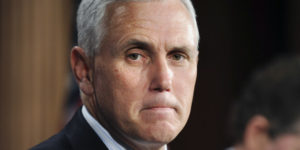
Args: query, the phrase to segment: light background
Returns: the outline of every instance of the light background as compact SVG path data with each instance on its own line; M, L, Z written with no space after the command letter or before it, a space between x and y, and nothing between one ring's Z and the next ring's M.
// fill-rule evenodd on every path
M1 23L0 28L0 106L0 150L20 150L28 148L58 131L59 131L62 118L62 108L67 91L69 51L71 47L71 28L72 0L0 0L0 19Z

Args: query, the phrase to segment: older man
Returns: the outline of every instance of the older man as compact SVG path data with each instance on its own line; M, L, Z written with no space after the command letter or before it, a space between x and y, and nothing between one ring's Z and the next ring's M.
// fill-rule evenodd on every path
M79 85L82 99L84 105L75 115L69 124L59 133L48 140L33 148L34 149L106 149L114 150L131 149L167 149L166 145L176 137L186 124L190 112L197 72L198 53L197 49L199 38L194 9L190 0L83 0L80 5L77 18L78 28L79 46L72 48L71 59L72 69Z

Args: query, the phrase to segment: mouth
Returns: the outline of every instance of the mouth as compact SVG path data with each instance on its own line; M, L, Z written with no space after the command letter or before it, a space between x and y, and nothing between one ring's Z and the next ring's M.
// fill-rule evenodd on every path
M141 113L149 117L150 116L157 119L158 118L162 119L165 118L173 117L177 115L178 115L178 107L176 98L172 95L163 94L157 95L156 95L150 99L144 102L142 106Z
M176 109L174 107L168 106L149 106L151 107L147 107L143 109L142 108L142 112L153 115L169 115L175 113L176 113Z
M151 122L161 122L173 120L177 114L176 113L175 109L171 107L165 106L155 106L151 107L148 107L144 109L141 111L141 115L142 115L146 122L150 123Z
M171 106L150 106L143 109L144 110L174 110L176 109Z

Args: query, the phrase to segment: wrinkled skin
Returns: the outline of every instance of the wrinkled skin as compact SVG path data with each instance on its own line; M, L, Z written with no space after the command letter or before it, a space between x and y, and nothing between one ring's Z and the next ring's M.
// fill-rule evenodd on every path
M89 96L88 104L88 108L92 115L111 133L114 138L125 146L135 149L160 149L164 145L168 143L176 137L183 128L186 123L190 113L197 72L198 52L197 47L198 43L196 35L196 30L189 13L183 4L177 0L166 0L164 1L132 2L119 2L109 5L106 14L107 20L107 30L99 53L95 56L93 67L94 96Z

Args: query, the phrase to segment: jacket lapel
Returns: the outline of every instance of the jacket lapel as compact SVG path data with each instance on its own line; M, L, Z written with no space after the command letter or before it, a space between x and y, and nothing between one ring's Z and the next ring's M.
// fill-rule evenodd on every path
M89 125L83 116L82 112L81 111L82 107L80 107L75 114L72 119L64 129L67 137L71 145L74 150L108 150L102 141L93 130Z

